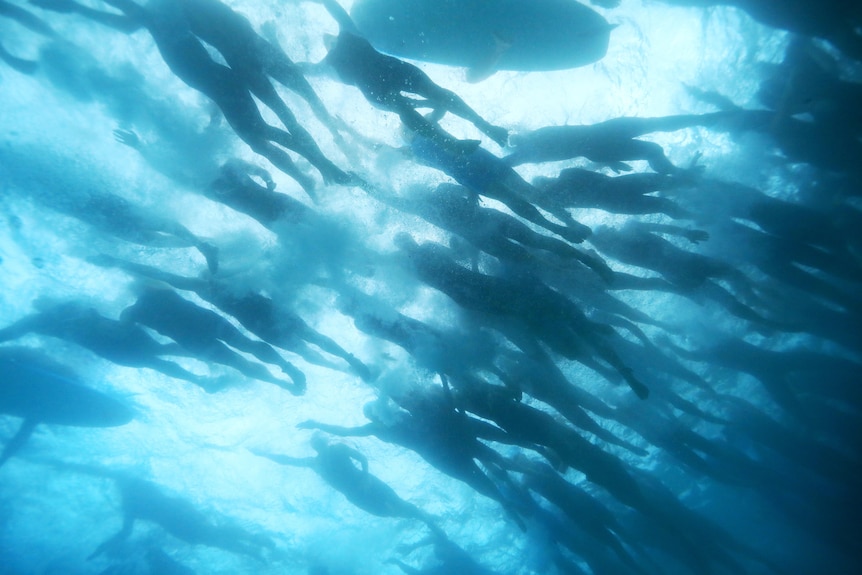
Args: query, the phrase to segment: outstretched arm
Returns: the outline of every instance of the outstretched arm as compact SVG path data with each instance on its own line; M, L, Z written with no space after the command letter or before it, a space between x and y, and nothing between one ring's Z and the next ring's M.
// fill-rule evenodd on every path
M37 330L42 322L40 314L36 314L25 317L14 323L0 330L0 342L3 342L18 338L28 333Z
M4 61L8 65L19 72L24 74L31 75L37 70L38 66L37 62L16 57L10 53L0 43L0 60Z
M349 15L339 3L335 0L314 0L323 5L333 18L338 24L341 31L348 32L357 35L361 35Z
M651 223L637 222L637 226L649 232L672 235L676 235L684 238L695 244L709 239L709 235L706 231L700 230L695 230L673 225Z
M140 25L144 25L147 17L147 12L142 6L130 0L102 0L106 3L120 10L128 16L128 17L139 21Z
M0 15L15 20L25 27L33 31L41 34L45 36L54 38L58 37L57 33L45 22L28 11L20 7L5 1L6 0L0 0Z
M44 9L64 13L77 13L87 18L126 33L131 33L144 26L146 14L142 7L127 0L104 0L109 4L122 10L125 14L119 14L92 9L71 0L30 0L31 3Z
M377 428L377 424L370 423L363 426L351 428L321 423L312 420L308 420L296 425L301 429L317 429L336 436L345 437L365 437L375 435Z
M254 454L268 459L282 465L287 465L299 467L305 467L314 468L315 458L297 458L285 455L277 454L273 454L251 448L249 451Z
M102 267L113 267L121 269L135 275L151 279L162 281L178 289L184 290L195 291L201 289L205 283L204 281L196 278L190 278L163 271L157 268L124 260L103 254L97 256L86 258L89 262Z

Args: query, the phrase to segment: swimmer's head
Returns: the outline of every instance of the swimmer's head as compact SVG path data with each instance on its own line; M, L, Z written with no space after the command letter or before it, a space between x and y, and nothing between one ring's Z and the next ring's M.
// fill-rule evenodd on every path
M138 277L128 284L128 288L131 293L139 297L145 293L163 291L172 291L172 287L167 283L162 281L144 277Z
M374 422L379 421L378 411L374 402L368 402L363 407L363 413L367 419Z
M330 51L334 48L337 43L338 37L334 35L330 34L323 34L323 42L326 49Z
M417 247L417 244L413 238L409 233L404 232L400 232L394 237L394 242L395 246L402 250L410 250Z
M449 206L462 206L469 197L468 191L462 186L454 184L448 184L444 183L437 186L434 191L433 196L439 203Z
M542 189L548 187L554 183L555 179L550 177L542 176L538 176L532 180L532 185L537 188Z

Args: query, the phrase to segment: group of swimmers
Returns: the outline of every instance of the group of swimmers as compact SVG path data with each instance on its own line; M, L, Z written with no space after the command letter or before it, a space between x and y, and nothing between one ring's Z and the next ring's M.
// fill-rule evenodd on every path
M376 377L386 367L362 359L308 322L290 303L225 276L218 241L203 240L178 223L106 192L58 201L33 191L37 204L82 220L99 232L151 247L193 247L204 259L200 278L106 254L90 254L88 263L126 273L135 298L114 318L84 301L37 298L34 312L0 327L0 343L33 333L74 343L120 366L152 369L216 394L236 379L194 373L173 356L226 366L250 379L273 384L296 396L314 393L314 382L284 352L308 364L345 372L377 390L379 397L363 409L369 423L354 427L308 420L313 458L254 448L251 452L279 465L308 468L359 508L376 516L413 520L426 526L440 565L421 571L394 557L389 562L407 573L489 573L446 536L441 520L409 501L372 473L374 461L333 437L370 436L415 452L431 466L495 502L518 529L541 534L560 573L657 573L663 561L686 573L783 572L773 558L682 503L663 483L636 464L650 454L691 478L751 491L778 508L794 526L853 558L857 541L843 527L848 502L859 503L852 480L860 466L860 339L862 264L862 213L852 205L858 196L861 123L858 109L859 84L838 77L836 60L810 39L793 39L784 62L766 71L759 97L766 110L743 110L720 94L691 89L692 97L719 108L715 112L654 118L618 118L588 126L550 126L517 135L488 122L455 93L435 84L420 68L374 50L335 0L317 0L340 27L320 64L382 111L396 114L409 137L404 157L442 172L456 183L395 188L378 177L332 162L280 95L273 80L302 97L348 159L355 132L328 111L305 76L312 69L293 62L273 40L262 37L245 17L218 0L104 0L113 10L97 10L73 0L30 0L38 8L82 16L127 33L145 28L174 76L215 103L231 129L255 154L298 183L316 207L277 191L272 172L253 161L229 160L199 193L259 222L286 243L298 228L330 226L319 205L318 182L295 162L293 154L313 165L325 184L359 188L374 201L449 233L449 246L399 232L386 255L358 243L350 260L324 261L314 286L332 293L338 308L365 336L400 347L432 379L416 384ZM709 177L696 158L680 168L659 145L639 137L692 128L724 132L737 139L753 131L769 137L789 161L804 163L818 174L790 198ZM122 495L123 528L94 551L91 558L114 551L131 535L135 520L155 522L179 539L254 557L278 558L273 541L222 521L214 523L186 502L135 476L101 467L49 461L57 470L113 479ZM364 266L397 266L396 281L429 288L453 303L458 318L442 321L408 315L402 307L350 280ZM704 307L718 325L679 338L680 324L633 306L629 293L658 294ZM517 166L584 158L620 176L578 166L527 182ZM447 112L465 120L509 155L495 156L478 140L458 139L438 124ZM751 376L767 407L715 382L718 369ZM51 39L58 35L49 24L24 8L0 0L0 13ZM587 207L627 217L624 224L587 227L576 216ZM19 73L34 74L40 65L0 49L0 58ZM626 387L603 394L572 376L576 373ZM819 346L775 344L800 333ZM119 131L118 141L138 146L134 132ZM732 326L763 341L723 333ZM641 161L652 171L634 173L631 163ZM147 548L146 559L152 565L161 550ZM261 103L281 124L265 121ZM506 210L481 205L483 198L504 205ZM839 49L857 44L842 36ZM778 469L794 470L790 482Z

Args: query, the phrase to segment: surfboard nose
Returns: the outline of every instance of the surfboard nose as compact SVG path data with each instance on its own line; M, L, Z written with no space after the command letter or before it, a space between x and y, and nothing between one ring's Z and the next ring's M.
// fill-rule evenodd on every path
M4 348L0 354L0 371L3 375L0 381L0 413L50 424L87 427L112 427L126 424L134 418L134 412L123 403L83 384L79 376L63 365L55 362L37 350L22 348Z

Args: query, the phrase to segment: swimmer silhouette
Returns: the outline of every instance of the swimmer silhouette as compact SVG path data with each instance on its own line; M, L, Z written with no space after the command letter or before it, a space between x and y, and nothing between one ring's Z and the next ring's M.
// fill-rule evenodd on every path
M550 288L527 273L509 277L498 277L470 271L451 259L443 246L429 242L419 245L407 233L396 236L396 244L408 258L409 264L423 282L447 295L463 308L473 310L495 320L496 325L519 343L526 338L534 338L542 341L562 355L595 367L593 353L617 371L640 398L647 398L649 389L635 377L631 369L623 363L614 350L612 341L620 336L610 326L591 321L577 305L558 292Z
M102 255L89 259L97 265L117 267L135 275L164 282L178 289L192 291L224 312L233 316L248 330L268 344L297 353L310 363L344 371L343 366L327 358L310 346L314 345L322 351L343 359L354 373L366 380L371 380L370 370L367 366L329 337L316 331L286 305L279 305L272 299L254 291L239 293L231 283L217 276L204 279L181 276L148 266ZM272 363L275 357L259 346L260 360ZM304 379L301 371L287 362L290 367L285 372L295 374L298 380ZM242 349L239 345L232 343L235 348Z
M325 179L343 183L352 182L352 177L342 172L328 161L309 150L308 139L274 127L264 121L247 85L238 72L213 60L201 42L194 34L183 6L172 0L153 0L145 7L128 0L106 0L108 4L121 10L122 14L100 11L83 6L71 0L35 0L37 4L47 9L77 13L96 21L128 33L144 27L149 31L165 62L179 79L208 97L219 107L228 123L239 137L257 153L265 157L283 172L298 182L312 199L316 199L313 180L300 171L288 154L275 144L304 155L309 154L308 160L320 170Z
M168 337L203 361L210 361L231 367L250 378L275 384L295 395L303 395L306 383L304 374L287 361L265 342L253 340L244 335L224 317L211 310L203 308L183 298L171 289L139 286L137 301L122 312L120 317L121 321L138 323L151 328ZM274 377L262 364L251 362L231 348L252 354L261 361L279 366L293 381L292 386L279 378Z
M105 317L84 302L74 301L56 302L40 298L33 303L38 312L24 317L0 330L0 342L18 338L31 332L72 342L118 365L135 368L150 368L171 377L191 382L213 392L217 386L212 380L189 372L175 363L162 359L161 356L191 356L190 352L175 344L160 343L138 326Z
M574 243L581 242L590 235L590 228L569 218L566 225L561 225L547 219L529 200L536 192L531 185L501 159L483 148L475 141L464 141L455 139L450 136L443 138L428 137L418 132L409 135L409 150L419 163L442 171L470 190L476 196L481 195L500 201L520 217L552 232Z
M410 189L405 197L376 194L378 198L402 211L414 213L430 223L461 236L477 249L510 263L527 264L535 260L536 250L550 253L564 260L577 260L606 279L610 279L613 273L599 258L578 249L564 241L536 232L517 218L494 209L479 207L467 188L451 184L440 184L433 191L420 187ZM473 271L477 270L474 260Z
M329 130L339 145L344 146L338 131L338 123L329 113L297 65L276 45L268 41L255 32L249 21L242 15L218 0L177 0L183 9L191 29L201 40L217 49L222 55L230 68L234 70L256 97L274 112L288 131L297 138L301 150L296 150L321 169L324 176L336 182L346 176L325 158L310 135L300 124L269 81L271 77L300 96L307 102L315 115Z
M549 126L515 136L511 140L516 150L503 160L509 165L514 166L522 164L565 160L582 156L592 161L607 164L615 171L628 171L632 169L623 162L635 160L646 160L655 172L663 174L678 173L682 171L669 161L660 145L635 138L653 132L673 131L702 124L703 117L696 114L653 118L622 117L591 125Z
M205 196L251 217L273 232L277 223L282 222L294 224L305 221L312 216L313 212L308 206L286 194L274 192L275 185L269 173L261 168L239 160L231 160L222 166L218 177L202 191ZM261 187L251 176L259 177L266 185Z
M309 421L301 422L298 427L304 429L318 429L339 437L363 437L373 435L385 441L413 450L430 464L442 472L467 484L479 493L499 502L516 523L523 528L523 523L511 502L484 471L477 464L475 459L481 460L485 465L502 477L506 473L498 467L502 460L501 456L476 438L474 426L479 421L457 414L452 409L448 416L440 412L424 413L420 410L402 411L395 420L384 422L377 412L375 404L370 403L365 406L364 412L371 422L365 425L352 428ZM503 434L495 434L500 439Z
M188 500L169 493L159 485L126 472L94 465L57 461L44 461L43 463L60 470L113 480L120 496L123 518L122 526L117 533L100 544L87 558L92 559L115 550L118 545L129 538L137 521L155 523L171 535L191 545L202 545L259 559L263 549L272 549L276 546L267 536L247 532L226 518L213 517L199 510Z
M369 472L367 458L359 451L340 443L329 443L321 433L314 433L311 439L311 445L318 454L313 458L298 458L256 450L251 450L254 454L264 457L282 465L286 465L309 468L316 472L326 483L341 493L355 506L373 515L385 517L416 519L425 523L434 531L440 530L429 515L410 503L400 498L394 490L381 480Z
M406 127L431 138L444 136L435 124L449 111L467 120L501 146L505 146L508 138L507 130L490 124L471 108L456 94L437 85L419 68L396 58L379 53L364 39L342 7L333 0L315 0L324 5L339 25L340 31L323 62L333 68L343 83L357 87L370 102L381 109L397 113ZM416 108L431 108L433 112L430 120L417 113Z

